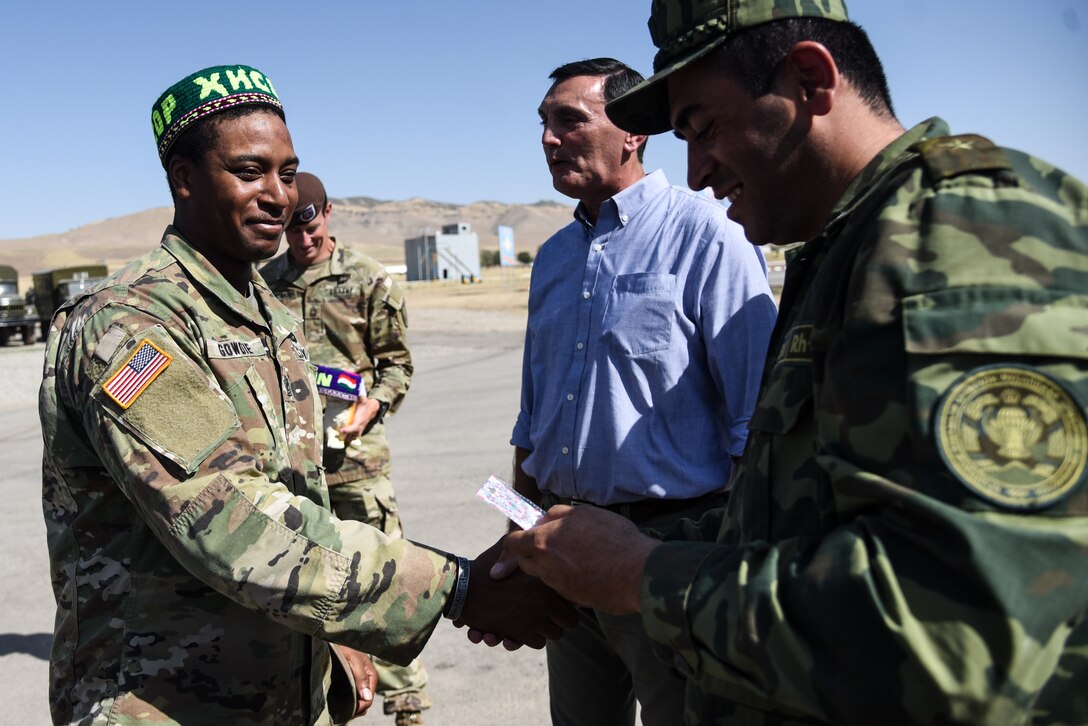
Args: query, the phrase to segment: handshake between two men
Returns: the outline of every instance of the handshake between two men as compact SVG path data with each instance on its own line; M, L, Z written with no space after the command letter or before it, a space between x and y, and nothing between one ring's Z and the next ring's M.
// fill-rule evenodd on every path
M524 645L540 649L548 639L557 639L578 621L571 603L618 615L634 614L640 610L639 599L640 581L648 555L660 542L641 533L631 521L599 507L555 505L529 530L512 531L470 563L470 585L465 605L454 624L467 627L470 641L495 646L501 643L510 651Z

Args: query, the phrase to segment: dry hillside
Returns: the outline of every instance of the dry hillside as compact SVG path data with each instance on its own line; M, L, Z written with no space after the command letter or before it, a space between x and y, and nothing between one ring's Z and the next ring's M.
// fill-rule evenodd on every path
M535 253L537 247L553 232L570 221L574 208L553 202L539 202L535 204L505 204L497 202L478 202L468 205L454 205L415 198L403 201L384 201L362 196L334 200L330 229L339 240L356 246L387 264L403 264L403 239L420 236L421 231L435 231L444 224L466 221L479 238L481 249L498 249L496 226L505 225L514 227L517 249ZM164 207L88 224L63 233L20 239L0 240L0 263L10 264L19 271L24 290L32 271L75 264L105 262L111 271L152 248L159 240L163 230L172 218L172 209Z

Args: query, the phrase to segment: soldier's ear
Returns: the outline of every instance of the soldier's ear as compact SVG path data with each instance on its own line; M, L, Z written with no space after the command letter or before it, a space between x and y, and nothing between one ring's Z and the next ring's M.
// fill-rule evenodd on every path
M836 95L840 89L842 80L833 57L826 47L814 41L803 41L796 44L789 52L784 60L778 80L786 86L782 89L784 93L806 108L812 116L822 116L830 112Z
M175 155L170 160L168 164L167 171L168 177L175 191L176 196L181 199L187 199L191 197L192 193L191 182L193 169L191 161L181 156Z

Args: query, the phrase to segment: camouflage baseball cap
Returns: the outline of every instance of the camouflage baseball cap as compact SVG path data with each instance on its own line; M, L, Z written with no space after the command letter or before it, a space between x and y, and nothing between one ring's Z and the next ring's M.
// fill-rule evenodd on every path
M671 130L666 80L669 75L702 57L719 46L732 34L740 30L777 20L796 17L814 17L840 21L849 20L844 0L652 0L651 14L648 24L653 43L659 49L654 60L654 75L606 105L606 112L611 121L622 129L639 134L656 134Z

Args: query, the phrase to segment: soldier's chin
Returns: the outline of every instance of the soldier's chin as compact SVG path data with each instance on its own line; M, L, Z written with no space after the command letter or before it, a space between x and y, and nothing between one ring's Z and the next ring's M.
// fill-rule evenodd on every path
M250 259L254 262L269 259L277 254L281 245L282 234L274 240L263 238L259 238L251 239L248 246L250 254Z

